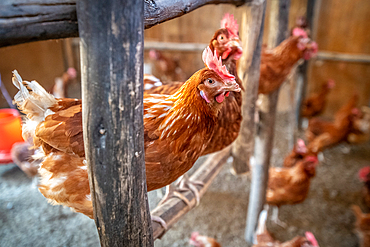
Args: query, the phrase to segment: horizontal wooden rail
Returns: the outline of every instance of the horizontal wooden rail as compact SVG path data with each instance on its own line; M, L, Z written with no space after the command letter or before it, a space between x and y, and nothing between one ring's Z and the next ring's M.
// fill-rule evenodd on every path
M335 52L321 51L319 52L318 53L316 59L321 60L327 60L342 61L349 62L366 63L370 63L370 55L364 54L351 54Z
M203 43L181 43L167 42L163 42L145 41L144 44L144 50L153 49L165 51L175 51L194 52L200 52L204 50L208 45L209 44Z
M15 1L7 0L0 1L0 47L9 46L28 42L52 39L56 39L79 36L76 9L76 0L19 0ZM144 25L146 29L158 24L186 14L202 6L210 4L219 4L224 3L239 6L249 2L253 2L253 0L144 0Z
M200 196L203 196L213 180L220 171L223 165L230 156L231 145L223 150L211 155L194 174L190 177L190 181L200 181L204 183L204 186L197 186ZM193 208L193 206L189 206L183 201L177 197L173 197L167 201L163 204L155 208L151 213L154 216L158 216L162 218L167 224L167 229L171 228L178 220ZM153 236L154 240L163 236L165 230L159 223L153 222ZM181 192L189 201L192 205L196 204L194 195L191 191Z

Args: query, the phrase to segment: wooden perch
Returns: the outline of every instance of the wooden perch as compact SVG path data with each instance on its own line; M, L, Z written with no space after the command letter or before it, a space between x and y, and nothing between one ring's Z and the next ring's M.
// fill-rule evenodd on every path
M146 190L146 179L144 157L143 100L143 17L144 5L142 1L132 0L110 0L100 1L78 0L77 9L79 18L81 53L82 106L84 143L87 162L95 222L98 230L101 246L153 246L151 222Z
M196 186L199 190L200 196L203 196L213 180L220 171L223 165L230 156L230 151L231 147L230 146L214 154L211 154L208 158L196 172L190 177L190 181L200 181L204 183L204 186ZM165 221L167 225L168 229L174 225L183 216L193 208L189 206L179 198L175 197L170 199L163 204L155 208L151 213L152 215L161 217ZM153 222L153 235L154 239L162 237L165 231L160 224ZM194 194L188 191L181 193L194 205L196 204Z
M254 149L255 119L256 102L258 97L258 88L260 73L260 58L262 42L264 17L263 15L264 11L262 2L258 4L255 3L244 6L244 9L242 17L242 24L240 34L244 51L239 63L238 74L242 81L245 90L242 94L242 113L243 119L241 123L239 134L232 147L232 156L234 157L233 166L233 171L238 175L243 174L249 171L249 161Z
M19 0L15 1L7 0L3 0L0 4L0 47L13 45L35 41L73 37L79 37L76 9L76 0ZM247 2L252 2L253 0L154 0L144 0L144 23L145 29L183 15L207 4L216 4L225 3L240 6Z

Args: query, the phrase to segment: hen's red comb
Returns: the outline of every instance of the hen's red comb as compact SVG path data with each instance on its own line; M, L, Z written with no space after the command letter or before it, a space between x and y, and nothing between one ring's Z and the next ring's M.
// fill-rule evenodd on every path
M292 33L294 37L295 36L302 36L304 38L308 38L307 32L303 29L301 28L295 27L297 28L294 28Z
M221 57L217 58L217 56L216 51L213 55L213 53L209 46L203 51L202 58L204 62L208 68L214 71L226 82L230 82L234 80L236 78L228 72L226 66L221 64L223 63L222 62Z
M311 242L314 247L319 247L318 243L312 232L307 232L309 231L305 232L305 236L307 240Z
M318 158L315 156L308 156L304 159L309 162L316 163L318 162Z
M305 153L307 152L307 148L303 139L298 139L297 142L296 150L301 153Z
M370 172L370 166L366 166L366 167L361 168L358 173L358 177L363 181L365 182L369 179L367 177Z
M238 29L239 27L236 20L235 20L233 15L228 13L227 12L221 21L221 28L226 28L229 32L230 36L234 37L238 37Z

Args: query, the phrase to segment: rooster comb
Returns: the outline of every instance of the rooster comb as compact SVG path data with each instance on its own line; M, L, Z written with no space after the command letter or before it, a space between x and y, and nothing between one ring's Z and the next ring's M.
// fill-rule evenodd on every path
M221 21L221 28L226 28L229 32L230 35L234 37L238 37L238 33L239 25L238 25L236 20L235 20L233 15L228 13L227 12Z
M367 177L370 172L370 166L366 166L366 167L361 168L358 173L358 176L361 180L366 182L368 179Z
M312 246L317 247L319 247L318 243L313 233L311 232L307 232L309 231L305 232L305 236L307 240L311 242Z
M308 38L308 34L307 33L304 29L297 27L295 28L294 28L292 33L294 37L295 36L302 36L304 38Z
M209 69L210 69L216 72L225 82L229 82L234 80L235 78L234 76L229 73L225 65L222 65L222 62L221 57L217 58L217 54L216 51L213 53L209 46L203 51L202 57L203 61Z

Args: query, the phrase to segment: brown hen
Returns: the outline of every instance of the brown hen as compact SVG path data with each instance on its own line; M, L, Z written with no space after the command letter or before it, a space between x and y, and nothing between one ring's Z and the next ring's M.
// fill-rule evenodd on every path
M360 242L360 247L370 247L370 214L367 214L363 213L360 207L356 205L352 205L352 210L356 217L355 228L356 228L356 232Z
M269 94L278 89L285 80L296 63L303 58L307 60L314 56L317 52L318 49L317 44L309 39L306 31L300 28L295 28L293 31L293 35L288 38L281 43L274 49L269 49L265 48L262 50L261 57L260 76L258 92L260 94Z
M311 232L307 232L305 233L305 237L301 236L296 237L291 240L284 242L283 243L277 240L275 240L267 230L266 225L267 215L267 211L266 209L261 211L259 218L258 225L255 235L254 245L251 247L319 247L318 243L314 236Z
M203 54L203 60L207 67L198 71L172 96L156 95L147 95L144 99L144 133L145 161L147 184L148 191L160 188L174 181L192 167L197 158L201 155L212 136L214 127L225 96L230 91L241 91L234 79L208 47ZM39 148L43 155L42 164L39 171L41 176L40 187L40 192L53 203L67 206L92 218L93 214L83 140L81 100L73 99L57 99L46 91L35 81L30 82L24 81L14 70L13 83L20 91L15 97L15 101L20 109L27 114L28 119L23 128L23 136L33 136L34 145Z
M351 98L345 105L341 107L335 115L335 118L333 122L327 121L322 120L316 117L309 120L309 124L306 133L306 137L309 142L308 149L314 152L320 152L327 148L346 140L348 135L352 128L353 121L359 113L359 111L356 107L358 100L358 95L354 94Z
M327 96L331 89L334 87L335 83L333 80L328 80L327 82L322 84L321 89L319 92L314 93L302 102L301 111L301 115L302 117L311 118L318 115L322 113L325 107L326 103Z

